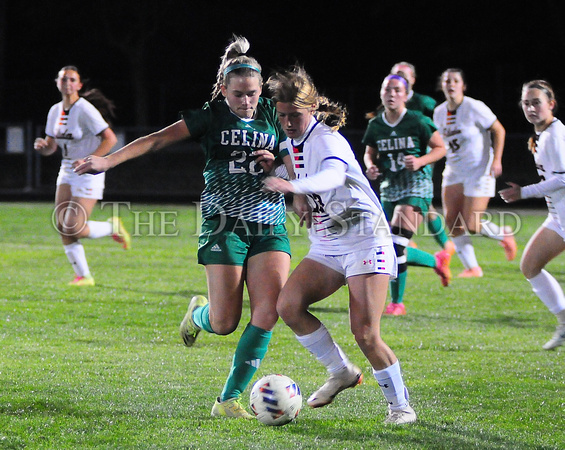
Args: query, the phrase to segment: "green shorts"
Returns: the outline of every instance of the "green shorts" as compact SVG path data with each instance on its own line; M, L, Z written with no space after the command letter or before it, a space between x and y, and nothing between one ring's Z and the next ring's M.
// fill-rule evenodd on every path
M285 224L271 225L245 221L239 218L221 215L203 220L201 233L199 237L198 258L198 263L204 265L215 264L243 266L249 258L257 254L270 251L279 251L291 254L289 241Z
M396 201L392 202L386 201L382 201L383 209L388 220L392 220L394 210L397 205L411 205L425 217L429 210L430 206L432 202L432 198L410 197L406 197Z

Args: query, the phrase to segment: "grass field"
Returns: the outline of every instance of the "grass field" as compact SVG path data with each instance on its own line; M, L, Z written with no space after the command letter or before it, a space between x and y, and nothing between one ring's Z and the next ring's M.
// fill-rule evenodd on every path
M237 332L225 337L201 334L193 348L184 348L177 330L191 295L207 292L203 268L196 263L197 212L189 206L133 204L119 213L127 226L136 233L131 251L125 252L109 238L83 242L97 285L88 289L67 286L73 275L51 221L51 204L1 203L0 212L0 448L172 448L284 449L288 448L381 449L565 449L564 349L548 352L540 348L555 332L555 319L531 291L516 262L506 262L501 248L493 241L475 237L476 252L486 274L483 279L455 280L449 288L442 288L434 272L421 268L410 268L406 299L408 316L383 318L383 336L399 357L419 422L402 428L382 425L387 405L348 328L347 296L345 288L313 308L351 359L365 370L365 384L342 393L332 405L316 410L304 408L297 421L283 427L266 427L258 422L211 418L210 410L223 385L237 341L249 316L247 307ZM278 322L268 355L256 375L284 373L299 383L305 398L326 379L325 370L300 346L284 323ZM520 256L526 241L545 217L541 214L521 213L521 228L517 236ZM307 239L289 223L295 266L308 249ZM560 257L548 269L565 284L565 259ZM420 248L437 251L431 237L417 238ZM94 212L93 219L106 220L110 206ZM456 257L451 264L456 275L462 268Z

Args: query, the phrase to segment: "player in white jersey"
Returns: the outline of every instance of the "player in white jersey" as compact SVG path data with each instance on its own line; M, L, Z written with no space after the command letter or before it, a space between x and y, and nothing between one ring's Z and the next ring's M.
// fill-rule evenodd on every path
M514 183L508 183L510 187L499 192L501 196L507 203L521 199L545 196L549 212L547 219L530 239L523 253L520 265L522 272L531 285L534 292L557 318L558 324L555 334L542 348L549 350L565 344L565 296L557 280L544 269L546 265L565 250L565 125L554 116L557 108L554 92L550 84L543 80L533 80L523 85L521 100L522 110L527 120L534 125L535 136L530 138L529 147L533 154L540 179L539 183L521 187Z
M477 260L469 233L476 234L498 240L503 247L508 260L512 260L516 257L517 247L510 227L502 227L483 218L490 199L495 196L495 179L502 174L502 157L505 135L505 129L491 110L482 102L464 95L466 85L463 70L450 68L444 71L441 76L441 85L446 101L435 108L433 119L447 147L446 164L443 174L442 197L446 225L450 231L457 253L465 268L459 276L463 278L484 276Z
M293 331L301 344L312 353L328 369L329 377L325 384L310 396L307 402L310 407L320 407L329 404L339 392L362 382L362 371L345 356L324 325L307 308L329 296L346 283L349 290L350 325L358 345L373 367L373 373L389 404L389 410L385 423L400 424L415 422L416 416L410 405L397 358L380 336L380 319L384 308L389 278L396 275L396 257L385 215L348 143L336 130L345 123L345 112L342 107L319 95L311 79L301 66L274 75L266 82L276 104L278 118L288 138L286 142L295 162L294 170L298 178L290 182L273 176L265 181L266 188L274 192L294 193L297 200L307 198L309 208L303 204L295 209L306 214L311 210L311 217L305 216L310 228L311 247L308 254L291 274L278 299L277 309L281 317Z
M107 120L113 115L113 103L96 90L92 90L82 93L83 85L78 69L73 66L65 66L59 71L56 83L62 97L62 101L52 106L49 112L45 129L46 137L35 139L34 147L39 153L46 156L52 154L60 147L62 152L62 162L58 177L55 204L55 215L56 225L61 237L66 255L75 272L75 279L68 284L76 286L93 286L94 280L89 269L81 239L111 236L127 250L130 245L130 238L119 217L113 217L106 222L88 220L98 200L102 199L104 187L104 174L80 176L73 171L73 161L92 155L105 156L116 143L117 139ZM90 102L86 98L93 99L107 118Z

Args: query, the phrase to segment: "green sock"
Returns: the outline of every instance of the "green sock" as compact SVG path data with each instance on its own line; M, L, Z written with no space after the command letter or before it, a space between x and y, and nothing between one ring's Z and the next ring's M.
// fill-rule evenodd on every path
M220 398L221 402L231 398L237 398L245 389L251 380L258 368L266 353L269 342L271 338L272 332L248 324L241 337L237 346L234 356L230 373L221 394Z
M210 323L209 312L209 303L204 306L196 308L193 313L192 318L195 324L201 329L210 333L214 333Z
M445 230L446 229L442 220L439 215L435 215L434 218L430 218L427 223L428 229L432 234L434 238L443 249L448 240L448 237Z
M397 274L397 278L390 281L390 287L392 303L402 303L403 299L404 290L406 285L407 272L406 270Z
M435 267L436 265L435 256L431 254L417 248L407 247L406 250L407 264L414 266Z

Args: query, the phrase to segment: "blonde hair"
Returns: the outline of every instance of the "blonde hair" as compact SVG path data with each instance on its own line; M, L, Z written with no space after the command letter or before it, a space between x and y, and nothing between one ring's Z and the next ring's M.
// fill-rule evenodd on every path
M336 131L346 123L347 109L338 103L330 101L327 97L319 95L318 91L315 86L312 80L303 67L299 66L294 66L283 72L278 72L272 75L266 82L267 86L272 97L275 102L289 103L298 108L311 108L315 110L314 114L317 119Z
M261 73L262 68L256 59L246 55L250 47L249 41L245 38L234 34L221 59L221 62L217 73L216 82L213 86L211 97L213 101L219 94L223 85L228 86L230 75L250 76L257 76L262 86L263 80Z

